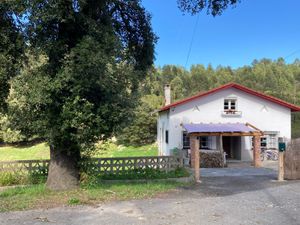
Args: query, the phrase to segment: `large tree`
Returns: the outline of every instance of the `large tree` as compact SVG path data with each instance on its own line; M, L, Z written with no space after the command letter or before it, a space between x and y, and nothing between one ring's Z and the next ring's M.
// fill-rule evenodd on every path
M13 79L11 92L9 98L9 113L15 127L25 133L37 134L49 143L51 160L47 182L47 186L52 189L65 189L78 186L79 177L79 162L83 154L93 148L93 144L99 139L103 139L109 136L126 117L127 111L131 107L138 83L145 75L146 71L153 63L155 36L152 32L149 15L141 5L139 1L106 0L58 0L54 1L38 0L33 0L28 2L26 6L28 19L23 21L25 34L30 52L31 59L23 68L19 75Z

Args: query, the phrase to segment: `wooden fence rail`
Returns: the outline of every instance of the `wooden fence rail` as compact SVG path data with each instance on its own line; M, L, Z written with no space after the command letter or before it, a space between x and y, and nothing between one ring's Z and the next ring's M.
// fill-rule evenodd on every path
M117 174L122 173L126 171L133 170L149 168L158 169L165 171L169 171L181 165L182 165L181 159L173 156L156 156L154 157L127 157L105 158L94 158L86 160L81 162L81 167L88 170L90 172L96 173L113 174ZM20 160L18 161L4 161L0 162L0 172L18 172L25 173L23 172L32 173L37 173L42 174L47 173L50 161L48 160Z

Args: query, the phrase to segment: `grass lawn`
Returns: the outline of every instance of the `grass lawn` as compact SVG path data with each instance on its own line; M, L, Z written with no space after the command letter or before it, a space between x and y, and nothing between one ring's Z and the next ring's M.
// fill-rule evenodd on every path
M112 143L110 144L105 146L106 148L102 150L97 151L94 155L94 157L123 157L142 156L157 156L158 154L158 150L157 146L153 145L147 145L138 147L128 146L119 146Z
M24 160L46 159L50 159L49 147L45 143L41 143L36 145L30 146L19 146L21 147L16 146L0 147L0 161ZM156 145L147 145L139 147L127 146L128 147L123 146L119 146L115 144L111 143L106 145L96 152L92 157L120 157L143 156L156 156L158 152Z
M0 161L24 160L30 160L45 159L49 159L50 157L49 147L44 143L41 143L36 145L30 146L25 146L15 147L17 146L0 147Z
M72 205L83 204L92 205L114 200L123 200L147 198L158 196L160 194L173 190L177 187L184 185L180 183L163 181L159 182L138 183L116 184L102 184L95 186L83 186L79 189L70 191L56 192L47 190L44 185L36 185L25 187L21 187L11 188L0 192L0 212L8 211L23 210L38 208L47 208L68 205Z

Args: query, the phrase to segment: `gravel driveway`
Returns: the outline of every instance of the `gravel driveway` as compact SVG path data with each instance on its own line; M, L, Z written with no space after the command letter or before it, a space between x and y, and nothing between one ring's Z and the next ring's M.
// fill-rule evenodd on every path
M101 225L126 224L151 224L155 225L164 224L201 224L205 225L214 224L238 225L263 224L276 224L300 225L300 181L275 182L276 172L268 169L227 168L229 169L222 169L202 171L202 183L191 187L178 189L177 191L152 199L145 200L123 201L113 202L95 207L82 206L74 207L64 207L45 210L35 210L19 212L0 213L0 224L57 224L66 225L101 224Z

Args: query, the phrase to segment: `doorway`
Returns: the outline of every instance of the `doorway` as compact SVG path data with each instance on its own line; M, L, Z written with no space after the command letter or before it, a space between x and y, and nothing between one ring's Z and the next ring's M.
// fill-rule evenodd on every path
M229 159L241 160L241 137L237 136L223 136L222 142L223 144L223 149L227 156L226 158Z

